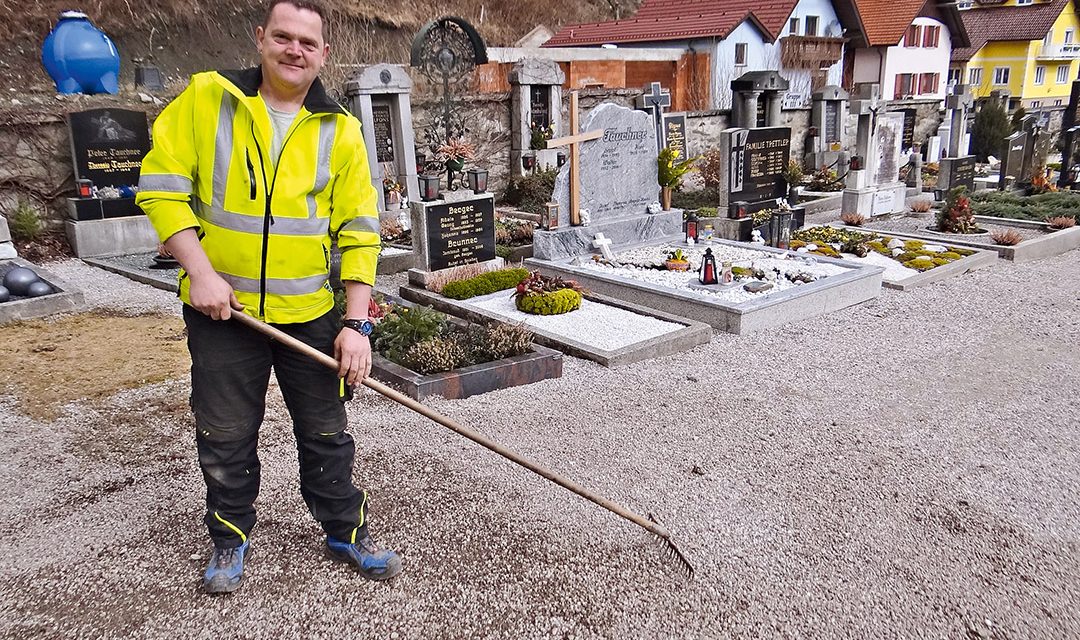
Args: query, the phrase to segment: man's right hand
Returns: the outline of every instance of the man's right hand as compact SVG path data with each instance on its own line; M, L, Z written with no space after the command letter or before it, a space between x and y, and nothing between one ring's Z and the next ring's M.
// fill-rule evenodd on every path
M191 306L215 320L228 320L233 309L240 311L244 307L237 299L231 286L216 272L211 271L199 276L189 275L190 281L190 296Z

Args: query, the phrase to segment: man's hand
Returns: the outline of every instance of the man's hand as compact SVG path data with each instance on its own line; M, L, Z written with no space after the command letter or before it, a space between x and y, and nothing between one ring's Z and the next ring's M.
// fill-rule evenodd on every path
M344 378L349 386L356 386L371 373L371 347L369 338L350 328L343 328L339 333L334 344L334 356L340 363L338 376Z
M215 272L211 271L196 276L190 273L190 296L191 306L215 320L229 320L232 309L240 311L244 307L237 299L231 285Z

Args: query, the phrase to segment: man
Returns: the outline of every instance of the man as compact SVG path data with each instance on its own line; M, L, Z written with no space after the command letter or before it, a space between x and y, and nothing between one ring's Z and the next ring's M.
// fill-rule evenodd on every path
M314 0L272 0L263 25L254 30L261 64L248 70L196 73L187 89L162 112L154 126L154 148L143 161L138 199L170 254L181 263L180 290L192 362L192 397L198 457L207 488L205 520L215 547L202 584L209 593L231 592L240 585L256 518L253 504L259 490L260 466L256 450L270 372L273 368L293 422L298 452L302 497L325 531L330 556L353 563L365 578L384 580L400 572L399 556L374 544L367 530L367 495L351 483L354 448L338 392L361 381L371 371L368 308L379 249L378 213L359 122L327 97L317 76L330 52L323 35L323 8ZM341 361L337 374L229 319L238 311L264 320ZM335 239L342 252L341 273L347 296L346 321L335 315L333 294L328 281L331 243Z

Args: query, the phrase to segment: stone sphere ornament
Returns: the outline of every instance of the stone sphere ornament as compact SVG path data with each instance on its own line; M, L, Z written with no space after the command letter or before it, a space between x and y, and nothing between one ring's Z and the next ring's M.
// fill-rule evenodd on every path
M34 283L40 280L39 276L32 270L24 267L16 267L5 274L3 280L3 286L7 288L12 295L23 296L28 295L29 288Z
M40 297L53 293L52 287L44 281L38 280L30 285L27 293L29 297Z
M10 292L5 286L0 286L0 303L6 302L10 300Z

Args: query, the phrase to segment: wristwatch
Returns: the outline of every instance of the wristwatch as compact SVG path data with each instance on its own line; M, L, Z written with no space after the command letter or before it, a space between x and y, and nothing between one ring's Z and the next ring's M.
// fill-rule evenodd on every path
M367 318L361 319L345 319L343 322L343 326L351 329L366 337L371 335L375 325Z

